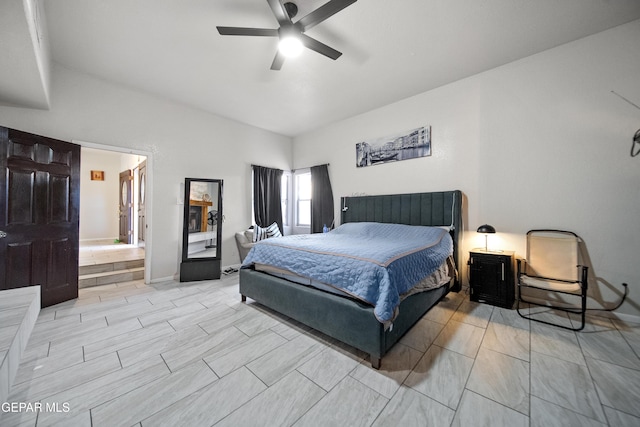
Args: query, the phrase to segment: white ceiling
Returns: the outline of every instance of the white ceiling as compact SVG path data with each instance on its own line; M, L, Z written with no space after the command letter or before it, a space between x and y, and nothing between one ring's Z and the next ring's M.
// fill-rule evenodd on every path
M52 60L65 67L284 135L294 136L341 119L347 118L609 28L640 18L640 0L360 0L307 32L311 36L342 52L342 56L336 62L307 49L297 59L285 61L282 71L271 71L270 66L276 51L276 38L219 36L215 25L278 28L266 0L50 0L44 4ZM294 21L326 2L322 0L295 0L300 10Z

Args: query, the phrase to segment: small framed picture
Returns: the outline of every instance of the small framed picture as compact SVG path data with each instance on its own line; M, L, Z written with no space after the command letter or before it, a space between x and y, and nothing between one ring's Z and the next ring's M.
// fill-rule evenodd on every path
M91 170L91 180L105 181L104 180L104 171Z

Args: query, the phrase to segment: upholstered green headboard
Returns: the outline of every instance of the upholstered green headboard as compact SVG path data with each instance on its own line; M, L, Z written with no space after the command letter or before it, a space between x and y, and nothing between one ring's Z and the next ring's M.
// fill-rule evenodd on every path
M457 268L461 269L459 253L463 230L462 217L462 193L458 190L439 192L344 197L341 198L341 223L354 222L371 222L394 223L413 225L436 226L451 226L451 233L454 243L454 258Z

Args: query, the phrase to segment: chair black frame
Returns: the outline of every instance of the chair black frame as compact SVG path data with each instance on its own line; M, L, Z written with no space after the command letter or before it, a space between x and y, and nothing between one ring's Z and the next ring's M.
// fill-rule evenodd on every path
M517 259L517 283L516 310L521 317L541 323L574 331L579 331L584 328L586 321L588 278L588 267L580 264L575 267L580 269L580 279L576 281L571 281L526 274L526 262L523 270L522 265L524 260ZM550 322L532 317L531 314L527 315L522 314L520 310L520 302L526 303L532 305L554 309L569 313L581 315L581 324L578 328L569 327L559 324ZM543 291L570 295L581 298L581 305L580 309L539 303L524 299L521 293L521 287L536 289ZM522 285L521 280L521 275L546 280L568 283L579 283L581 288L581 293L568 292L559 290L553 290L546 288L529 285ZM572 235L578 239L578 244L583 241L578 235L570 231L551 229L535 229L527 232L527 240L531 234L540 232L561 233ZM527 258L529 255L527 246Z

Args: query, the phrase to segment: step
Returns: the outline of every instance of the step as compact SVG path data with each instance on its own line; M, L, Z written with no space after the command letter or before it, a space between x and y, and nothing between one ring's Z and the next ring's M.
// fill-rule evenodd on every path
M93 274L106 272L110 272L135 268L144 267L144 259L137 259L135 260L119 261L107 263L95 264L83 265L79 266L79 275L82 276Z
M138 267L107 271L88 274L79 275L79 288L84 288L109 284L125 282L136 280L144 279L144 266Z
M31 286L20 288L0 291L0 402L6 402L10 392L11 387L19 366L21 358L39 314L41 302L40 297L40 286Z

